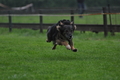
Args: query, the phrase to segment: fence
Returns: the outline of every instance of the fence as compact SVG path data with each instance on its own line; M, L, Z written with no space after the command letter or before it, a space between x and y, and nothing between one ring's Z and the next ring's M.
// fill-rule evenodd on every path
M116 19L116 15L120 16L119 15L118 11L117 13L109 13L112 12L108 10L110 9L102 8L104 9L91 10L93 11L91 14L89 10L85 11L88 13L81 15L84 16L90 16L94 17L96 15L102 15L101 18L101 22L100 24L98 23L95 24L96 21L97 23L96 17L94 22L93 20L93 24L89 24L83 23L85 24L80 24L78 21L78 24L75 18L77 17L77 19L79 15L74 13L76 13L76 10L67 10L69 9L59 10L60 9L54 10L43 9L37 10L39 11L34 13L28 14L21 14L15 13L17 14L12 13L12 11L8 11L8 13L6 14L1 13L0 17L1 16L8 16L8 21L9 19L8 23L4 22L6 23L2 22L4 23L0 23L0 27L9 27L9 31L11 32L13 27L14 28L25 28L40 29L40 32L43 32L43 29L47 29L47 27L52 25L56 23L44 23L44 21L42 21L46 18L45 17L48 17L45 19L48 19L49 16L56 17L60 17L57 19L61 20L59 19L61 16L66 17L66 15L68 19L68 16L70 20L75 22L75 23L77 26L77 30L84 31L92 31L96 32L96 33L100 31L104 31L104 36L107 36L109 30L114 36L114 32L120 32L120 26L119 22L118 24L113 24L112 21L113 18L111 18L111 15L115 15L115 21L117 21ZM37 16L38 20L38 23L15 23L12 21L15 16ZM86 23L88 18L89 17L86 17L85 21L86 19ZM90 19L87 21L91 21ZM59 14L62 13L64 14ZM81 21L83 20L82 18ZM50 20L52 20L51 18ZM108 22L109 20L109 24ZM52 13L53 12L55 13ZM49 14L50 13L52 14Z

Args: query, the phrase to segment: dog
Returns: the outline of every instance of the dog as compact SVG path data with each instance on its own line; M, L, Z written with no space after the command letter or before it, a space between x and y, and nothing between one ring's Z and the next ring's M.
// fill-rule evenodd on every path
M45 41L49 42L53 41L53 45L54 45L52 49L54 49L52 50L56 49L56 46L59 45L63 45L68 49L74 51L72 52L77 52L77 50L78 49L74 48L74 45L72 39L72 34L76 28L76 24L75 26L74 23L72 21L66 20L65 19L63 20L58 21L58 23L52 26L49 26L47 32L47 40Z

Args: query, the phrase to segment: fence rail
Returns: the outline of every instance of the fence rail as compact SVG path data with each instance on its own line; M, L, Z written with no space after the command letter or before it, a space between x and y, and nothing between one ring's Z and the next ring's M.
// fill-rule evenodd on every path
M76 24L77 28L77 30L82 31L90 31L103 32L104 30L104 25L100 24L102 25L97 24L99 25L93 24ZM38 23L12 23L12 28L19 28L17 29L25 28L29 28L35 30L41 29L40 28L40 24ZM107 25L108 27L108 31L111 32L111 30L114 30L114 32L120 32L120 25ZM9 25L11 24L7 23L0 23L0 27L10 28L9 27ZM42 24L42 29L47 29L49 25L50 26L54 24L55 23L51 24L53 23L49 24Z

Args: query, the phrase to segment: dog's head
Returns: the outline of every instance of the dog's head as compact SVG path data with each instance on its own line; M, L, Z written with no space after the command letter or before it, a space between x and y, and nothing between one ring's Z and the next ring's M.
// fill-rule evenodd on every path
M65 38L70 40L71 38L72 40L72 34L76 28L76 27L73 22L72 22L68 20L62 20L58 22L56 27L57 29Z

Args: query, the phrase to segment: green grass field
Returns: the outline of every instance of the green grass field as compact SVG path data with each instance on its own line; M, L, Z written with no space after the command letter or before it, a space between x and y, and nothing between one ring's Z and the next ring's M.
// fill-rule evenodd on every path
M83 16L83 18L80 18L77 16L74 17L74 23L77 24L103 24L103 15L90 15L86 16ZM39 16L12 16L12 22L15 23L39 23L40 21L39 20ZM56 23L60 20L66 19L70 20L70 16L43 16L43 23ZM120 25L119 21L120 17L120 15L118 14L114 15L111 15L112 20L112 24L119 24ZM8 23L8 16L0 16L0 23ZM109 15L107 17L109 18L107 19L108 21L107 20L108 24L110 24ZM63 13L62 15L64 15Z
M47 43L46 40L46 30L44 30L44 33L39 33L39 30L33 31L35 30L25 29L15 29L10 33L9 33L7 28L0 28L0 80L120 80L120 33L116 33L116 36L109 36L105 38L104 37L102 32L98 34L96 34L91 32L87 32L84 34L80 34L80 32L76 31L75 30L74 37L74 42L75 46L78 50L78 52L72 52L71 50L67 50L64 46L57 46L57 50L51 50L52 46L53 46L52 43Z

